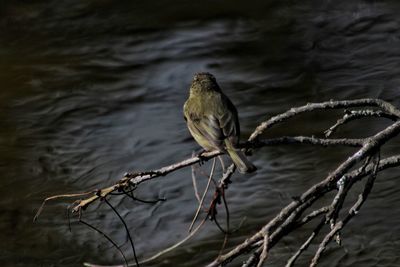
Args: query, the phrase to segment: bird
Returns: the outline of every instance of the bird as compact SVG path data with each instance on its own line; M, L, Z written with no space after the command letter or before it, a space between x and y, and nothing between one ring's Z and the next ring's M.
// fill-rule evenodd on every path
M195 73L189 92L189 96L183 107L184 116L190 133L197 143L206 151L211 151L218 150L224 153L227 153L240 173L251 173L257 169L247 158L243 152L238 148L240 132L240 127L237 109L231 101L222 91L217 82L215 77L211 73L205 72Z

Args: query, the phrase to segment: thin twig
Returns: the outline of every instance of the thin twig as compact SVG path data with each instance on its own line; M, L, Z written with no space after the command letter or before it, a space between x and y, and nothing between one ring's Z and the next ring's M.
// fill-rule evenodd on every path
M218 158L221 164L222 169L223 173L226 171L225 164L223 159L221 155L219 155Z
M195 196L198 201L199 204L201 201L200 196L198 190L196 178L195 165L192 165L191 168L192 180ZM195 155L193 151L192 156L193 157Z
M252 267L256 265L260 255L261 254L257 251L253 253L252 254L248 259L248 260L243 263L242 267Z
M316 110L329 109L337 109L357 107L363 107L368 106L379 107L384 111L397 117L400 118L400 111L396 107L389 103L385 101L378 99L373 99L368 98L364 99L335 101L332 100L330 101L319 103L309 103L306 105L294 108L291 109L283 113L273 117L264 122L259 125L251 135L248 141L253 141L266 130L277 124L285 121L293 117L302 113L309 112Z
M207 184L207 185L205 189L201 199L194 217L191 223L188 231L191 232L192 229L194 224L198 217L200 211L203 205L205 197L207 194L212 178L214 173L216 162L215 158L214 158L212 166Z
M324 132L326 137L328 137L332 135L338 128L340 126L354 120L366 117L381 117L389 119L395 121L399 119L400 118L396 116L386 112L384 112L380 110L356 110L350 111L346 110L344 116L340 119L332 126Z
M226 232L224 238L224 240L222 246L218 255L218 257L222 254L223 250L224 250L227 243L230 232L230 214L227 201L225 195L225 189L223 188L221 188L223 204L224 204L226 216Z
M303 144L318 145L326 147L331 146L342 146L359 147L363 145L366 139L360 139L342 138L336 139L322 138L302 136L296 136L292 137L288 136L283 136L283 137L259 140L250 141L241 146L249 148L259 148L267 146L279 145L286 144L284 145L299 144Z
M325 219L321 219L320 223L317 226L313 231L309 237L295 253L288 261L285 267L292 267L297 259L308 247L312 241L318 234L322 228L325 224Z
M105 237L118 251L121 255L122 256L126 266L128 266L128 262L124 254L118 245L106 234L102 231L96 227L88 223L80 218L79 217L79 222L85 225L94 230Z
M261 252L257 266L257 267L261 267L266 259L268 254L269 235L269 233L264 233L264 239L262 248L262 252Z
M132 237L131 236L129 229L125 221L119 213L111 203L105 198L104 199L105 203L111 208L118 217L123 224L128 238L130 242L133 253L134 259L137 267L139 267L139 263L137 257L135 248Z
M349 212L346 217L342 220L337 222L333 227L330 232L326 235L320 244L311 262L310 267L315 267L317 264L323 252L328 244L336 234L340 232L340 231L358 212L363 203L365 202L373 186L375 180L377 176L377 173L379 169L380 155L378 151L377 156L378 159L375 162L373 169L364 187L363 192L359 195L358 199L354 205L350 208Z
M329 211L329 207L331 206L325 206L321 208L314 211L305 216L304 217L301 221L297 223L296 227L298 227L302 226L310 221L315 218L322 214L323 214Z
M93 193L93 191L89 191L91 192L76 193L70 194L63 194L47 197L42 203L40 207L35 215L33 219L33 222L37 221L38 218L43 210L45 205L47 201L53 200L61 198L73 198L88 195Z
M193 231L190 232L189 235L182 240L169 247L168 248L163 250L155 255L140 262L141 264L146 263L152 261L169 252L181 245L195 235L204 224L206 222L207 218L204 218Z
M381 146L400 132L400 122L396 122L367 140L360 149L341 164L322 181L314 185L310 188L297 199L292 202L282 209L278 215L263 227L260 231L237 246L229 252L223 255L208 265L208 267L217 266L230 261L235 257L246 251L249 246L263 238L263 233L281 223L283 223L287 226L276 228L280 231L274 231L277 233L271 234L271 238L277 239L281 237L284 231L288 230L294 219L301 214L302 209L298 210L303 204L310 200L309 205L313 203L312 199L316 199L317 194L324 194L333 189L332 185L334 184L357 163L364 159L369 155L374 152Z
M130 198L136 201L147 204L157 204L155 203L166 201L166 199L164 198L160 198L153 200L145 200L137 197L132 194L129 194L131 193L127 191L123 191L123 195L124 194Z

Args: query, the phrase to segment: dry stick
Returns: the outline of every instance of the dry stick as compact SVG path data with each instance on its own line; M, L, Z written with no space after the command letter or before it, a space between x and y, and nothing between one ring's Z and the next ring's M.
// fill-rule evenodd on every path
M269 237L269 233L264 233L264 239L262 249L262 251L259 258L259 263L258 261L257 267L261 267L266 259L268 254Z
M324 217L313 231L309 237L296 252L288 261L285 267L292 267L297 259L308 247L312 241L318 234L319 232L325 224L325 220Z
M133 193L137 188L138 187L131 185L133 184L128 184L127 186L119 188L118 191L122 191L120 192L110 192L109 195L125 195L136 201L143 203L150 204L155 204L162 201L166 201L166 199L164 198L158 198L154 200L146 200L136 197ZM129 190L126 190L126 188L129 188ZM96 191L96 193L99 193L99 191Z
M293 137L287 136L276 138L261 140L249 141L245 146L252 148L260 148L266 146L278 145L287 144L287 145L294 144L303 144L320 145L325 147L332 146L336 146L341 145L353 147L359 147L363 145L365 139L353 139L343 138L335 139L315 138L317 137L297 136Z
M221 164L223 174L226 170L225 167L225 165L224 161L221 155L219 155L218 158Z
M310 267L315 267L317 264L321 256L327 245L337 233L339 233L342 228L357 214L360 208L365 201L372 189L374 183L376 179L379 167L379 151L378 154L378 159L375 163L372 171L370 176L365 184L363 192L359 195L358 199L355 204L351 207L347 216L342 220L336 223L329 233L325 236L323 240L319 246L311 262Z
M126 187L130 184L136 185L149 180L165 176L171 172L178 170L185 167L193 165L202 161L210 159L223 153L219 151L214 151L210 152L202 153L201 157L197 156L187 159L177 163L166 166L157 170L139 173L129 174L117 183L109 187L93 192L93 196L80 201L77 205L73 207L72 211L77 213L80 209L84 209L101 197L105 197L122 188ZM363 139L326 139L311 137L298 136L296 137L285 137L254 141L247 143L246 146L250 148L260 148L266 146L285 144L308 144L326 146L336 146L341 145L354 147L361 146L363 142ZM231 168L235 165L230 165L225 173L231 175ZM56 197L56 196L48 198L48 201Z
M71 208L75 203L75 202L73 203L72 204L67 206L66 211L66 215L68 223L68 228L70 232L72 232L71 221L70 214L71 216L70 212Z
M294 264L297 259L301 254L303 252L307 249L312 240L317 236L319 232L322 228L325 223L325 218L322 218L320 222L317 226L313 231L310 236L296 252L288 261L286 265L286 267L290 267ZM297 229L320 215L328 212L330 208L330 206L325 206L321 208L314 211L303 217L304 218L293 227Z
M310 236L296 252L288 261L286 265L286 267L292 267L296 260L300 255L300 254L306 250L311 242L316 236L322 228L325 223L326 223L326 219L324 217L314 230ZM358 176L365 172L366 169L369 162L368 158L366 162L362 167L357 170L354 171L347 175L347 176L350 181L350 182L354 184L358 179L356 179ZM299 225L303 225L305 220L311 215L313 217L318 214L325 213L331 210L331 204L330 206L326 206L320 209L313 212L308 215L301 221ZM398 161L393 157L385 160L389 160L390 161L394 162ZM343 189L343 185L340 187L338 187ZM379 170L374 170L375 173ZM336 195L335 199L338 196Z
M102 265L94 264L86 262L85 263L84 261L83 266L88 267L128 267L125 265Z
M132 200L147 204L157 204L155 203L166 201L166 198L160 198L153 200L145 200L137 197L133 195L133 191L125 191L123 188L122 190L122 194L117 194L120 195L125 195L132 199ZM115 195L112 193L110 193L110 195Z
M77 212L81 209L84 209L92 203L102 197L105 197L111 193L132 184L136 186L141 183L159 177L163 177L172 172L185 167L198 163L202 161L208 160L223 153L220 151L212 151L204 153L200 156L192 157L177 163L166 166L157 170L139 173L129 173L124 176L118 183L106 188L99 190L98 194L96 194L87 199L83 200L77 205L73 208L73 212Z
M144 260L139 263L141 264L146 263L152 261L169 252L176 248L188 240L195 235L204 224L207 220L207 217L205 217L200 223L187 237L175 244L151 257Z
M248 260L244 262L243 263L242 267L251 267L255 265L259 257L259 254L261 253L255 252L248 258Z
M344 174L337 183L338 191L333 200L331 205L329 207L329 211L325 216L325 222L330 224L330 228L333 229L340 211L344 203L347 194L355 183L355 179L348 179L346 174ZM368 156L364 164L360 169L361 172L363 172L369 163L371 158L372 157ZM338 233L335 237L336 242L337 242L339 246L341 242L340 234Z
M330 222L331 228L332 228L335 222L337 215L339 212L341 208L345 198L347 195L347 193L350 189L354 183L346 181L347 177L344 174L337 183L338 185L338 191L333 200L329 208L329 212L327 213L325 217L326 219L326 223Z
M225 209L226 215L226 222L227 226L226 230L224 234L224 240L220 250L217 258L221 255L222 255L223 250L224 250L227 243L230 232L230 215L228 206L225 195L225 190L222 186L221 192L222 190L222 198ZM217 222L216 218L215 217L215 222Z
M298 228L302 226L318 216L325 213L329 211L329 206L325 206L317 210L313 211L307 215L299 222L297 224L295 227Z
M280 218L281 222L276 218L275 222L268 225L268 227L265 227L256 234L260 234L260 239L252 244L248 245L250 246L245 249L249 250L257 248L255 252L248 260L244 266L252 266L251 264L258 260L262 252L266 245L267 252L273 245L275 245L283 235L288 233L291 230L298 228L295 224L297 219L304 211L324 194L328 191L324 189L322 189L319 191L309 199L303 203L290 213L286 219ZM265 240L266 232L268 235L268 244L265 243L266 239ZM293 229L289 228L293 225ZM272 231L275 226L277 228ZM282 225L278 225L279 222Z
M197 171L202 175L208 180L209 178L209 173L206 173L201 167L200 169L200 165L191 165L195 167L196 171ZM212 179L212 183L213 183L216 188L218 185L215 179L213 177Z
M130 232L128 227L125 221L116 209L111 204L105 197L104 199L105 203L111 208L118 217L123 224L129 240L130 242L133 253L134 259L137 267L139 267L139 263L137 257L135 248Z
M194 224L197 219L201 209L202 208L205 197L207 194L212 178L214 173L216 162L215 158L214 158L212 166L209 177L206 188L205 189L199 204L198 208L192 221L188 231L191 232L192 229Z
M222 227L218 221L217 217L215 215L213 219L213 220L218 228L222 233L226 235L227 233L228 235L228 229L226 230Z
M193 164L191 167L192 180L195 196L198 201L199 204L201 201L200 196L198 190L196 179L196 177L195 168ZM192 157L194 156L192 153Z
M253 141L267 129L272 127L274 125L280 123L289 119L299 114L306 112L310 112L315 110L336 109L355 107L371 106L380 108L384 111L400 119L400 111L396 107L389 103L385 101L378 99L372 99L368 98L366 99L351 100L335 101L330 101L319 103L309 103L306 105L290 109L290 110L278 115L273 117L266 121L260 124L256 129L250 136L249 141Z
M208 265L208 267L213 266L219 266L224 264L230 261L235 257L255 247L258 247L254 255L260 255L262 252L264 243L263 239L265 239L265 233L270 233L272 229L276 228L272 234L268 234L269 238L268 243L267 250L273 246L283 235L302 213L306 209L315 201L322 195L326 193L326 189L322 188L318 191L308 199L294 208L291 212L287 212L281 211L281 213L273 219L267 224L258 232L250 238L246 239L247 240L228 253L219 258L219 262L215 261ZM252 263L256 258L252 259L249 259ZM284 210L288 211L288 205Z
M102 231L94 226L84 221L80 218L79 217L79 222L85 225L99 233L109 241L119 252L123 258L125 263L125 266L129 266L128 263L128 262L124 254L117 244L106 234Z
M101 197L105 197L114 192L131 184L137 185L143 182L159 177L163 177L172 172L191 165L196 164L202 161L211 159L223 153L219 151L214 151L210 152L202 153L201 157L197 156L164 167L157 170L133 174L127 174L128 177L124 177L117 183L109 187L99 190L100 194L96 194L86 199L80 201L80 203L73 207L72 211L76 212L80 209L84 209ZM342 145L346 146L357 147L362 145L363 139L326 139L311 137L297 136L299 137L283 137L250 142L245 145L250 148L259 148L267 146L285 144L308 144L326 146L335 146ZM230 173L228 166L226 173ZM132 176L134 178L128 178Z
M248 246L260 240L265 232L288 218L293 211L302 204L311 198L319 191L330 186L338 181L340 177L353 167L358 162L366 157L390 139L397 135L400 131L400 122L396 122L367 140L369 142L365 142L361 149L360 149L345 161L332 173L325 179L313 186L300 196L298 200L292 202L285 207L281 211L277 216L264 226L261 230L238 246L226 254L221 256L220 258L207 265L208 267L217 266L223 263L231 260L236 257L248 248Z
M303 203L296 208L286 219L282 221L282 223L271 232L270 237L271 238L270 243L271 247L278 242L281 237L293 230L296 229L296 223L298 219L308 207L310 207L313 203L319 199L326 193L330 191L331 190L327 187L323 188L317 192L308 199Z
M173 250L175 249L187 241L192 237L199 231L206 221L207 219L207 217L203 219L190 234L180 241L169 247L161 251L154 255L149 258L143 260L138 263L141 264L142 264L150 262ZM85 266L94 267L98 266L93 264L88 263L84 263ZM111 266L106 266L109 267L120 267L120 265L109 265ZM130 264L129 267L130 267L135 265Z
M306 250L312 241L318 234L324 225L329 221L333 224L335 219L334 217L337 210L341 208L342 202L341 200L345 198L347 191L351 188L352 182L350 186L346 180L346 177L345 175L339 180L338 185L339 189L333 200L331 205L322 208L313 212L311 215L316 216L314 215L328 212L313 231L309 237L296 252L287 262L286 267L290 267L293 266L298 257ZM303 220L307 218L306 216Z
M121 189L119 190L123 192L113 192L109 193L109 195L124 195L132 199L132 200L147 204L155 204L159 202L166 201L166 199L164 198L160 198L153 200L146 200L136 197L133 193L136 189L136 187L134 187L131 185L126 186L129 187L129 191L124 188L119 188ZM98 191L97 192L98 194Z
M289 217L281 226L277 228L271 236L270 241L271 247L277 242L279 237L285 234L285 230L286 230L291 226L293 226L293 230L298 228L319 215L325 213L329 211L331 206L326 206L312 212L304 217L299 223L292 225L295 221L295 217L300 215L302 211L311 205L314 201L320 197L316 195L314 198L309 200L309 204L305 203L294 211ZM288 262L286 266L292 266L300 254L305 251L311 242L316 236L322 228L325 223L325 218L321 220L320 224L316 227L311 235ZM263 249L260 245L265 245L265 240L256 242L253 246L258 248L247 261L243 265L243 267L252 266L257 260ZM367 167L363 166L355 171L351 172L350 177L356 177L364 172ZM387 159L390 160L386 162L387 165L391 164L400 163L400 156L397 158L395 157ZM321 191L321 196L324 192Z
M326 137L328 137L332 135L337 129L340 126L354 120L367 117L381 117L389 119L395 121L400 118L398 118L398 117L386 112L384 112L380 110L358 110L354 111L345 111L345 115L340 119L332 126L324 132Z
M72 230L70 216L70 210L71 206L69 206L71 205L67 206L66 213L66 215L68 223L68 228L69 232L72 232Z
M48 201L61 198L72 198L81 196L88 195L93 193L93 191L89 191L91 192L78 193L70 194L64 194L47 197L42 203L40 207L35 215L33 219L33 222L37 221L38 218L43 210L46 203Z

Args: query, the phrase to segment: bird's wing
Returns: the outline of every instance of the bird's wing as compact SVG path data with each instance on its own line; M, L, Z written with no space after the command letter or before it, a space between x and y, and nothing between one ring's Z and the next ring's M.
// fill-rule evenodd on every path
M212 115L207 115L209 116L205 116L198 118L191 118L187 120L188 127L196 141L204 148L209 150L212 149L218 149L223 150L223 141L225 137L219 125L219 121L216 117Z
M237 111L235 107L228 97L222 95L222 100L223 106L219 109L218 116L219 127L220 127L224 136L230 140L233 146L234 146L238 143L240 134L240 129Z

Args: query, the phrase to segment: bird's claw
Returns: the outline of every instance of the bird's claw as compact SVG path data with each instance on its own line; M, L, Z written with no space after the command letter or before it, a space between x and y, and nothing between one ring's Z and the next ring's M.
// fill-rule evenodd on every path
M197 156L199 159L199 165L203 165L206 160L206 156L205 158L202 154L206 152L205 150L201 150L197 155Z

